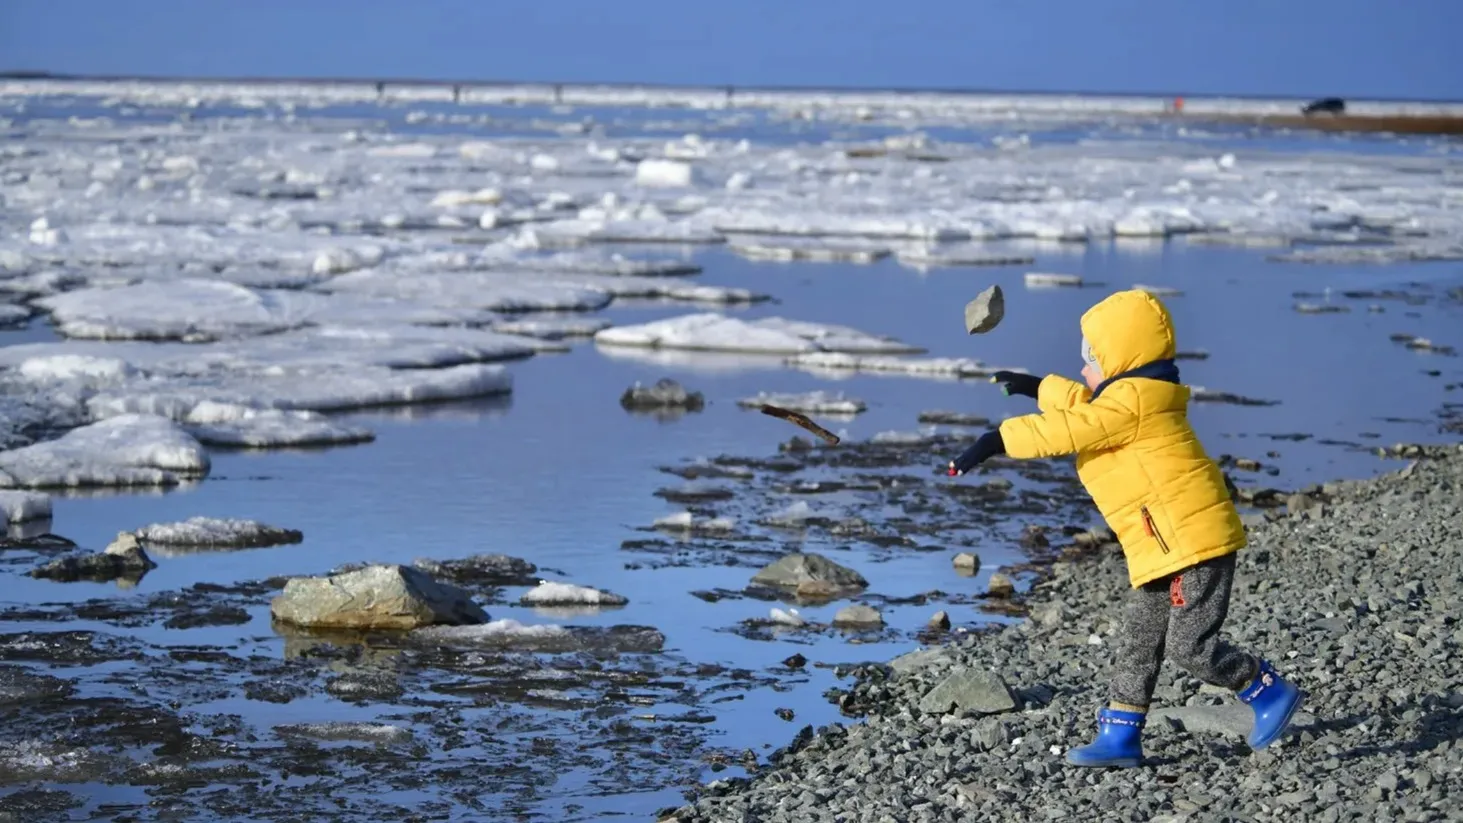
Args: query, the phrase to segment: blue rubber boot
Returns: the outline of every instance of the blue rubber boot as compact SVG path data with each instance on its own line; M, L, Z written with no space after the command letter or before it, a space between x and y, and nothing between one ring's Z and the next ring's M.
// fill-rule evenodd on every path
M1098 731L1096 739L1090 744L1069 750L1066 756L1067 763L1084 767L1104 767L1133 768L1139 766L1142 758L1141 741L1141 732L1146 720L1146 714L1103 707L1098 714Z
M1237 693L1239 700L1250 706L1254 713L1254 724L1248 738L1248 743L1253 750L1263 749L1279 738L1288 726L1294 714L1305 698L1305 693L1295 685L1285 680L1267 661L1261 660L1258 673L1253 682Z

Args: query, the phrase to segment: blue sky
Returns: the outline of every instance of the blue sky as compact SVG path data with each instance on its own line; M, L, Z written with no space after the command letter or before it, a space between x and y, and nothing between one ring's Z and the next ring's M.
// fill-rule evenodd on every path
M0 68L126 75L343 77L948 88L1015 90L1463 99L1463 58L1455 44L1463 26L1463 0L938 0L735 0L106 0L0 0Z

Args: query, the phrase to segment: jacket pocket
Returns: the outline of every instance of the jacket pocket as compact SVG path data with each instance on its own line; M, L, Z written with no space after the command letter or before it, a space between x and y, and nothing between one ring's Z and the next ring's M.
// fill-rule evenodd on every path
M1170 550L1168 545L1160 532L1156 526L1155 522L1147 506L1142 504L1140 510L1144 525L1145 530L1148 536L1155 538L1161 550L1165 554L1169 554Z

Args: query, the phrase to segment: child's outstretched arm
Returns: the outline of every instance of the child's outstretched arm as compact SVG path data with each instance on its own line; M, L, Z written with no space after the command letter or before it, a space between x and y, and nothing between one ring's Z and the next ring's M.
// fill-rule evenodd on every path
M1025 459L1049 457L1114 448L1130 443L1137 433L1140 416L1137 390L1125 381L1118 381L1110 386L1095 400L1007 419L998 428L1005 452L1009 457ZM1042 383L1045 391L1047 382L1055 382L1050 378Z

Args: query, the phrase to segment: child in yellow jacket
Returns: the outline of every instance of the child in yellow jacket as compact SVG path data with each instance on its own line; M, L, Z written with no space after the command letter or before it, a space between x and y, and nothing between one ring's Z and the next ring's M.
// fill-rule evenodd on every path
M1269 745L1284 732L1305 694L1280 676L1270 664L1226 642L1218 635L1228 610L1237 550L1246 544L1245 531L1218 467L1206 454L1185 414L1190 390L1179 383L1174 330L1170 314L1158 299L1140 289L1113 293L1081 316L1085 386L1054 374L1043 378L1012 372L996 373L1008 393L1035 397L1040 413L1009 418L949 464L950 475L962 475L993 455L1038 459L1075 453L1077 474L1123 547L1132 586L1116 651L1109 703L1099 712L1097 740L1067 753L1073 765L1135 767L1142 761L1140 736L1163 657L1167 656L1204 682L1232 689L1256 714L1248 742L1255 750Z

